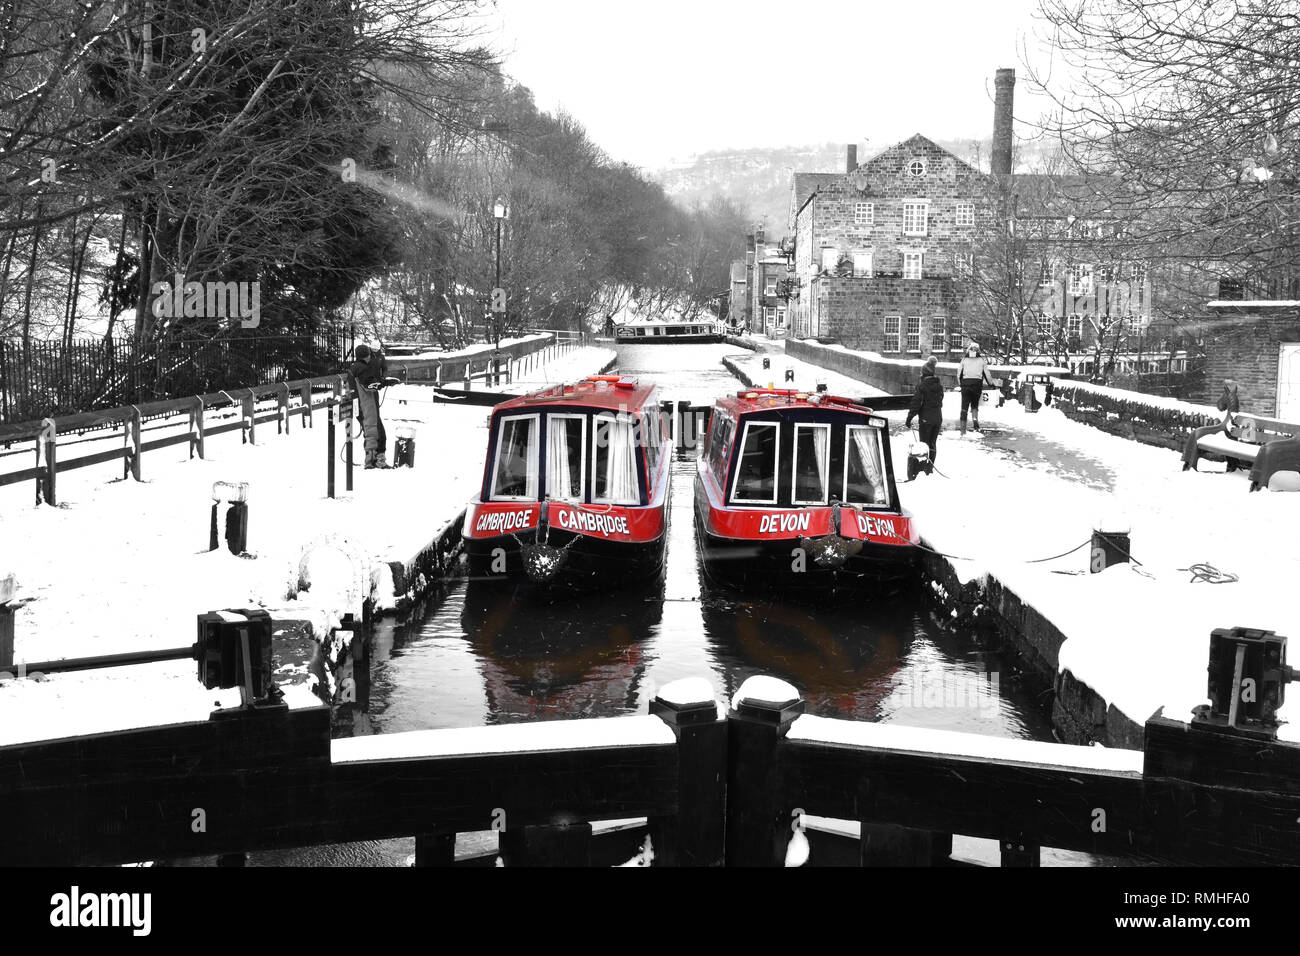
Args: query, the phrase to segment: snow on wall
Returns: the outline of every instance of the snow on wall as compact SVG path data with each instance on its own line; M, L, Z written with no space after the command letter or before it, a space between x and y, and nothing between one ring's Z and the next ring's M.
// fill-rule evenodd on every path
M382 734L336 739L331 742L331 759L334 764L361 761L550 751L555 750L664 745L675 745L675 734L664 721L652 716L625 717L566 720Z
M1002 763L1058 766L1119 773L1142 774L1143 752L1092 746L1081 746L907 726L894 723L877 723L802 715L793 722L787 735L790 740L918 753L934 753L993 760Z

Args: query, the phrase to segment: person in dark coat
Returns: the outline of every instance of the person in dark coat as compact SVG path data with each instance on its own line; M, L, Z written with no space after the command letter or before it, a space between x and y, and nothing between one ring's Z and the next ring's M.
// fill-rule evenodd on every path
M386 361L383 355L363 343L355 347L355 361L347 368L358 400L358 417L363 428L365 456L364 469L389 468L386 458L386 432L379 413L379 392L387 383Z
M1237 414L1240 410L1240 403L1238 387L1234 379L1225 379L1223 391L1217 405L1219 410L1229 414Z
M937 456L937 440L942 424L943 387L937 375L937 358L932 355L926 361L922 369L921 376L910 405L905 427L910 428L914 418L919 420L919 439L929 447L930 463L934 463Z

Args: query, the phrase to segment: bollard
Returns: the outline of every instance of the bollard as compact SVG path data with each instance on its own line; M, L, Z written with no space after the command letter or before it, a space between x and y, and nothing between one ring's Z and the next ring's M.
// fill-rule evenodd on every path
M212 496L213 500L210 517L210 528L209 551L215 551L220 547L219 520L219 508L227 506L224 538L228 548L235 555L243 554L247 549L248 515L247 498L248 486L247 482L231 482L219 481L213 484Z
M723 866L725 856L727 722L720 719L712 685L705 678L688 678L665 685L650 704L649 713L663 720L673 731L677 739L679 800L677 817L659 821L658 833L652 835L658 863L670 866Z
M784 861L789 826L786 808L777 805L779 775L777 748L793 721L804 712L806 704L795 687L785 682L771 677L750 677L734 696L727 720L728 730L726 831L726 862L728 866L782 866Z
M1277 713L1284 703L1285 684L1296 677L1296 672L1286 664L1287 638L1272 631L1241 627L1212 630L1207 668L1209 705L1199 705L1193 709L1192 727L1230 733L1275 741L1279 724Z
M763 357L762 362L762 369L770 369L770 357Z
M415 429L410 426L398 426L397 431L397 436L394 447L394 455L393 468L414 467L415 445Z
M327 434L327 496L332 500L335 496L336 441L334 408L332 404L328 409Z
M795 378L795 371L791 368L786 368L784 371L784 381L789 382L793 382Z
M0 668L7 668L13 666L14 658L15 619L17 606L14 600L17 588L16 576L11 573L0 578Z
M1100 573L1112 565L1130 562L1131 547L1130 538L1130 524L1121 516L1111 516L1095 522L1091 544L1090 573Z

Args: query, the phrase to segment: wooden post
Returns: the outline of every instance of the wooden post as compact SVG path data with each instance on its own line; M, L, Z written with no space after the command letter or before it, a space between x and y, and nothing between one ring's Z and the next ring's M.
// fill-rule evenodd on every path
M245 443L255 444L256 405L254 392L251 388L242 401L242 408L245 421L243 434Z
M283 434L288 434L290 415L289 410L290 390L287 383L279 383L282 390L279 396L279 416L277 420L277 434L281 434L283 429Z
M345 489L348 493L353 490L354 447L352 423L355 419L357 410L354 406L354 398L350 387L345 387L344 393L347 411L345 442L346 453L345 472Z
M544 867L584 867L590 865L592 829L590 823L575 823L566 825L528 826L500 831L500 855L506 866Z
M16 578L12 573L0 578L0 668L8 668L13 665L14 657L15 619L17 608L13 601L16 591Z
M328 410L327 437L327 496L332 500L335 496L335 472L336 450L335 417L334 405L329 405Z
M791 829L778 790L779 781L778 752L780 742L795 719L805 711L805 702L793 686L774 678L754 677L746 681L736 694L728 716L726 858L727 866L782 866Z
M652 839L656 862L669 866L723 866L725 853L727 722L719 718L712 686L703 678L679 680L664 687L650 705L650 713L661 718L673 731L677 739L679 800L677 817L659 821L656 838Z
M56 486L58 465L57 460L57 427L54 420L47 418L42 421L43 428L40 439L44 449L45 465L43 496L46 504L52 506L57 506L57 493Z
M191 458L196 450L200 459L205 458L205 430L204 415L205 407L203 397L195 396L195 407L191 412L191 427L192 431L191 448Z
M311 379L302 383L302 423L309 428L316 428L316 423L312 421L311 394Z
M455 853L455 834L416 835L414 867L449 867L454 863Z
M142 481L142 417L137 407L132 406L128 425L132 448L130 460L130 474L137 481Z

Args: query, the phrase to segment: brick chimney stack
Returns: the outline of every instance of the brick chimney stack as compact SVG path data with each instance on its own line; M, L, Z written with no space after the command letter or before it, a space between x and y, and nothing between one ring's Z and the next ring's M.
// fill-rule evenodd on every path
M857 151L857 144L849 144L846 150L846 173L851 174L858 168Z
M995 88L995 104L991 164L991 172L996 175L1009 175L1012 171L1013 121L1013 110L1015 75L1014 68L1001 68L996 71L994 82Z

